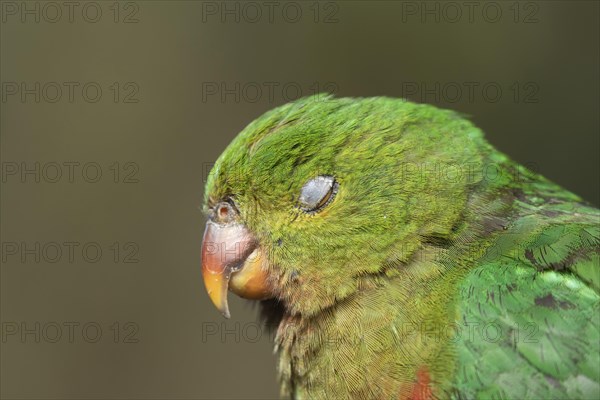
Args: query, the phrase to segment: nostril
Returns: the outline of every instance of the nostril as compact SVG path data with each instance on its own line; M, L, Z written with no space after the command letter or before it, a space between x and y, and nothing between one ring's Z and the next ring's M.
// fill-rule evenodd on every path
M220 205L218 208L218 214L219 218L224 219L226 219L229 215L229 211L230 213L229 207L226 205Z
M227 202L221 202L214 207L213 211L215 220L221 223L227 223L232 221L236 219L237 213L235 207L231 204Z

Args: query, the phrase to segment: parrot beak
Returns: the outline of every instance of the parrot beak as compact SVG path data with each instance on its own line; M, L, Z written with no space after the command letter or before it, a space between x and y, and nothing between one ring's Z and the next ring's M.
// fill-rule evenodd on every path
M227 298L227 289L231 290L239 296L250 299L264 299L270 297L270 291L268 287L265 257L257 241L247 228L243 224L235 223L219 224L208 220L204 233L202 249L202 272L205 285L209 296L215 306L226 318L230 317Z

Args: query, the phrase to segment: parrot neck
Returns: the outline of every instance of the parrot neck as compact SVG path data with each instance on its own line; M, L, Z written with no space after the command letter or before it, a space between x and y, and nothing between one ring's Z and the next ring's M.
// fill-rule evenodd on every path
M358 277L357 291L315 314L292 313L282 305L270 316L277 315L279 322L275 339L275 349L279 356L279 373L282 386L282 395L298 398L329 398L332 392L341 398L385 398L418 399L443 398L450 391L455 367L455 355L451 340L452 330L444 329L456 322L459 284L499 236L523 210L522 199L555 186L544 178L514 163L501 154L494 151L488 154L488 162L495 163L498 172L497 179L486 179L471 188L461 217L452 229L452 235L441 240L424 240L408 261L386 268L378 273Z
M428 399L446 392L450 384L454 357L446 328L456 321L456 286L473 266L474 251L485 251L498 233L504 230L512 217L516 195L522 185L516 181L483 181L470 192L463 215L456 225L453 236L443 241L425 241L406 263L388 268L377 274L364 276L359 279L357 291L318 313L307 316L280 308L280 319L275 340L275 349L279 356L279 371L283 395L298 398L326 398L333 392L340 397L420 399ZM516 165L504 161L499 167L504 174L512 171ZM527 171L526 175L532 179L538 179Z

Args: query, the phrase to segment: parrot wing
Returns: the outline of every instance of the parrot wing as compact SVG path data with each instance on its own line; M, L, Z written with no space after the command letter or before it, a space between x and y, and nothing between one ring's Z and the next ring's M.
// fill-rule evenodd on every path
M517 202L517 215L497 237L495 242L477 263L460 286L459 317L464 328L457 340L458 369L456 378L454 398L492 398L496 399L557 398L600 399L600 223L600 214L598 210L580 203L554 197L523 195Z

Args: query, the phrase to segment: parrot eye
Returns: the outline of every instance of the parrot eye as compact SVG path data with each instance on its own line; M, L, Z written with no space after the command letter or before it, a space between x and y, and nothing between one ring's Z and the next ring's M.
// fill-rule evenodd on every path
M338 189L338 184L332 176L319 176L310 180L302 187L299 199L300 207L304 212L313 213L318 211L333 201Z

